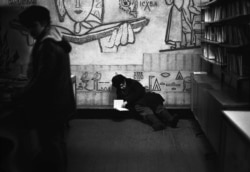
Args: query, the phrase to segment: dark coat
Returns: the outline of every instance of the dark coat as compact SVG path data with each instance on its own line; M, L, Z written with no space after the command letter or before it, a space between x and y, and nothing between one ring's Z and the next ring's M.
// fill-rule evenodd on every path
M126 106L129 110L133 110L134 112L134 107L136 104L149 107L155 110L156 107L161 104L162 105L164 101L164 100L160 94L152 92L146 92L145 88L143 87L141 83L136 80L130 79L131 78L127 78L125 79L126 83L126 89L124 90L119 89L119 87L118 87L116 92L117 94L117 98L120 99L127 101L127 105Z
M30 65L29 72L31 76L30 81L25 89L24 98L24 106L27 114L27 118L30 122L38 125L47 122L65 122L71 113L75 111L76 107L73 90L71 79L70 64L69 52L71 51L71 47L69 43L58 35L57 31L50 31L43 34L36 42L33 48Z

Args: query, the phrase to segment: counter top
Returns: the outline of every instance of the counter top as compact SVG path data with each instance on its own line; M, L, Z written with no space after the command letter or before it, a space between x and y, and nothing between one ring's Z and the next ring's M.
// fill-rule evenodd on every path
M241 99L239 96L238 98L236 93L235 95L235 91L231 90L226 91L224 90L209 90L209 92L221 105L225 108L242 108L249 109L250 107L250 103Z
M223 111L223 113L228 120L245 136L250 143L250 111L233 111L229 110L231 111Z

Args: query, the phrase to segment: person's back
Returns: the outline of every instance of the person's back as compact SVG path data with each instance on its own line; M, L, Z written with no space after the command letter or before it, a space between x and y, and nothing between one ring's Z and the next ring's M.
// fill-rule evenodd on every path
M40 120L37 122L43 122L47 120L47 119L54 120L58 122L61 120L66 120L68 114L71 114L75 109L75 102L72 84L71 79L70 64L69 53L71 51L71 47L69 43L62 38L55 28L48 28L44 34L44 36L37 40L32 53L32 65L31 78L29 83L26 89L26 93L25 98L27 102L30 106L30 110L34 111L37 109L42 114L36 119ZM49 114L54 113L53 116Z

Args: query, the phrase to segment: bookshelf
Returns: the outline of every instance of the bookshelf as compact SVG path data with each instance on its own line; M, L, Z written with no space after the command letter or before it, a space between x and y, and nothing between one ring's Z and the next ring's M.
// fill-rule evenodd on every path
M250 104L250 19L250 0L211 0L201 5L202 26L201 49L201 67L202 71L200 73L194 72L192 76L191 109L202 130L213 148L216 155L217 155L220 166L220 171L226 172L230 171L235 171L231 164L241 165L243 161L240 157L244 157L248 163L249 161L249 156L245 158L244 155L244 149L241 150L235 149L235 152L231 153L232 147L237 144L243 144L235 139L235 143L231 144L231 138L238 138L241 136L235 135L232 128L226 125L225 129L225 120L223 111L227 110L234 111L248 111L249 116ZM233 156L231 160L228 156L232 154ZM243 171L240 166L238 171ZM248 164L244 167L250 168Z
M228 85L234 88L239 94L242 98L249 101L250 99L250 93L249 89L250 85L250 25L250 0L210 0L209 2L203 3L201 1L202 27L203 33L201 41L201 45L202 53L200 57L202 58L202 70L203 70L216 77L221 81L222 85Z
M201 4L202 27L201 48L201 67L202 71L200 73L194 72L192 75L191 109L203 132L206 136L219 160L220 167L220 171L227 172L232 166L227 164L234 162L238 164L242 163L240 158L233 161L229 158L228 150L234 145L230 144L231 136L233 136L233 131L229 128L225 129L224 122L224 116L223 111L227 110L234 111L250 111L250 24L250 0L211 0ZM244 155L244 151L237 153L236 157L241 157ZM244 171L243 167L239 167L237 171ZM246 161L249 162L249 156L248 156ZM246 168L250 169L249 164ZM226 150L224 146L228 146ZM233 167L231 171L235 171Z

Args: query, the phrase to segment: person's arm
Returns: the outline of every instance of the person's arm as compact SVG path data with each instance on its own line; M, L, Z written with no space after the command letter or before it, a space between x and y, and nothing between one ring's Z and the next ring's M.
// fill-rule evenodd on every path
M124 99L124 96L122 94L120 89L116 89L116 98L119 99Z
M51 40L46 40L46 42L42 43L42 44L38 51L39 51L38 57L33 57L35 58L39 58L38 61L38 68L36 74L32 79L28 85L28 86L26 89L27 94L37 94L38 92L42 92L42 90L47 90L50 86L57 74L56 73L57 60L58 56L58 52L53 45L53 44Z
M137 101L144 96L145 92L145 88L137 81L133 81L129 88L128 95L125 100L126 102L127 100L127 106L131 106L130 105L135 103Z

